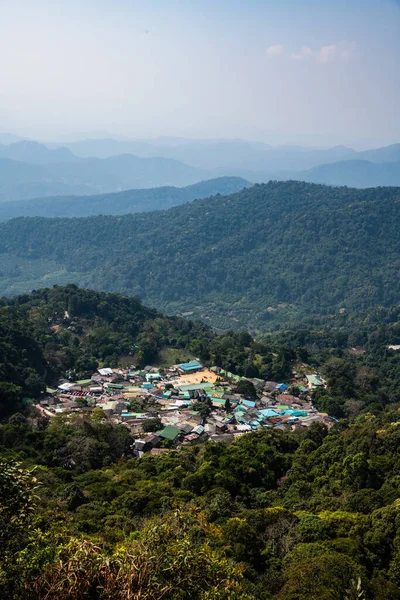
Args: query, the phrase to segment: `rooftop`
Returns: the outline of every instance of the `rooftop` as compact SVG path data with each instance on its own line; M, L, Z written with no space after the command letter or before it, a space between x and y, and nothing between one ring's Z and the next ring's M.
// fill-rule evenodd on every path
M190 362L179 364L178 367L182 370L186 372L192 371L194 370L201 369L202 367L202 365L197 361L190 361Z
M165 428L158 432L159 436L166 439L172 440L172 441L176 439L176 438L180 433L180 429L171 425L167 425Z
M306 377L308 381L311 386L322 386L323 384L322 380L319 374L309 374L311 375L306 375Z

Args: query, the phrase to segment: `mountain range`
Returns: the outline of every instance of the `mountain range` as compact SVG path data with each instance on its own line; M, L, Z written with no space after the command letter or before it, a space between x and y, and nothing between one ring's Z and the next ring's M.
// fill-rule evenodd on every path
M152 188L162 186L186 186L203 181L227 176L243 178L254 183L272 180L296 180L357 187L400 185L400 144L361 152L342 146L326 149L314 149L298 147L272 147L262 143L239 140L220 140L215 141L163 139L152 142L140 141L95 139L52 147L29 140L13 141L13 136L3 135L0 139L13 142L0 144L0 203L59 196L84 196L119 192L135 188ZM71 207L61 214L77 215L90 213L74 212L71 200ZM104 208L107 213L113 212L112 205ZM42 214L29 212L25 214Z
M263 172L267 169L271 171L289 170L298 171L310 169L319 165L346 160L367 160L373 162L400 162L400 143L375 149L358 152L350 148L341 145L330 148L307 148L299 146L272 146L259 142L252 142L238 139L234 140L153 140L143 141L137 140L89 139L64 145L77 156L105 158L127 153L143 157L151 157L162 156L184 162L196 168L205 170L220 169L246 169Z
M176 187L162 187L146 189L133 189L121 192L98 195L74 196L55 196L44 198L7 202L0 203L0 222L19 216L75 217L80 217L104 214L116 215L157 210L162 210L200 198L221 194L225 195L239 191L251 185L248 181L238 177L222 177L180 188Z
M390 187L360 190L294 182L272 182L245 189L238 193L197 200L165 211L117 216L103 216L71 219L21 218L0 225L0 293L9 295L55 283L75 282L95 289L137 295L150 304L171 313L192 314L222 329L246 327L265 330L290 321L298 322L311 315L334 315L343 310L358 310L395 303L400 293L398 254L399 245L400 189Z

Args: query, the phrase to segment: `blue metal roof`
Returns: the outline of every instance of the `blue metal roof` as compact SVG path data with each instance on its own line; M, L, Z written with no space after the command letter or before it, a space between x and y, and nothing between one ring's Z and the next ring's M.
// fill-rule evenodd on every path
M259 414L266 418L277 416L279 416L279 413L274 410L270 409L263 409L259 411Z
M242 403L242 405L252 408L254 408L256 404L255 403L254 401L247 400L243 400Z
M178 367L184 371L188 371L202 368L202 365L197 361L190 361L190 362L179 364Z

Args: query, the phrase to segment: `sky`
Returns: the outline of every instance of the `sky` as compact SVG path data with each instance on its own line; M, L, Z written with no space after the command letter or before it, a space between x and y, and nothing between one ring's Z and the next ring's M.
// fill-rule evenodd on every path
M195 138L244 138L275 144L299 143L316 146L344 144L359 148L400 142L400 0L67 0L0 0L0 131L49 140L71 139L106 131L132 138L175 136Z

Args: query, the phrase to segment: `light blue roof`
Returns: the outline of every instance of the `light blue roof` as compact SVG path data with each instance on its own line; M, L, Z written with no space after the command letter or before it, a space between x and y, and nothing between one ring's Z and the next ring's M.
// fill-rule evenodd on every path
M255 403L254 401L247 400L243 400L242 403L245 406L252 408L254 408L256 404Z
M277 416L279 416L279 413L274 410L270 409L264 409L259 411L259 414L267 418Z
M189 371L199 369L203 368L202 367L202 365L197 361L190 361L190 362L179 364L178 367L184 371Z

